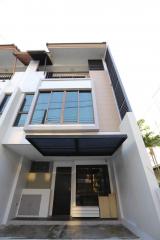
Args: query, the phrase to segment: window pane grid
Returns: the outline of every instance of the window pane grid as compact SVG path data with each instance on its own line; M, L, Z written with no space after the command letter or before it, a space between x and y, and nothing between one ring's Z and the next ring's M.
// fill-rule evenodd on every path
M59 123L61 120L61 115L63 99L64 92L58 91L60 92L51 92L50 97L49 105L47 115L46 122L49 123Z
M58 90L60 91L41 92L39 93L37 101L32 118L31 123L32 124L81 124L94 123L93 108L92 100L91 91L87 90L66 90L62 91Z
M0 105L0 116L2 114L8 102L11 95L9 94L5 95L5 96L2 101Z
M25 96L21 106L15 121L14 126L20 126L18 127L24 126L26 121L29 110L32 102L33 96L33 94L29 94L25 95Z
M38 97L36 105L34 111L32 118L32 124L43 124L45 122L48 106L49 102L50 92L40 92L39 96Z
M66 123L78 123L78 91L67 91L66 94L66 99L64 107L64 115L63 122Z

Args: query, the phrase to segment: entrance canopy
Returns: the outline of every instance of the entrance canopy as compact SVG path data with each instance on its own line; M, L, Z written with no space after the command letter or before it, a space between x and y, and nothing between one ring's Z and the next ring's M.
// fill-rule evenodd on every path
M55 135L27 135L26 138L42 155L47 156L102 156L111 156L120 146L127 138L127 134L111 134L109 135Z

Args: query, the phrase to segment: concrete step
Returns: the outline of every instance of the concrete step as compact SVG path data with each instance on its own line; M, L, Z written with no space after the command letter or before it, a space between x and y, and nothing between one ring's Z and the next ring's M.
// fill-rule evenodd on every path
M27 219L23 220L18 220L17 219L9 221L7 225L69 225L74 226L79 225L90 226L99 224L104 225L117 225L121 224L121 221L119 220L75 220L77 219L73 220L61 221L55 220L31 220Z
M132 239L137 240L141 240L130 231L122 225L120 224L114 225L96 224L94 225L87 225L89 226L81 225L8 225L0 226L0 238L3 239L78 239L100 239L108 239L117 240L121 239L130 240Z
M99 237L99 240L141 240L138 238L134 239L136 238L132 239L134 238L124 238L126 239L122 238L110 238L100 239ZM19 238L5 238L1 237L3 238L0 237L0 239L4 239L2 240L8 239L16 240ZM33 238L31 238L23 238L23 240L29 240ZM96 240L93 238L94 239L89 238L91 239L82 239L85 240ZM55 239L58 240L63 240L61 238L59 239ZM42 240L40 239L33 239L36 240ZM51 239L46 239L45 237L45 240L49 240ZM74 238L73 240L75 240ZM76 240L78 240L77 238Z

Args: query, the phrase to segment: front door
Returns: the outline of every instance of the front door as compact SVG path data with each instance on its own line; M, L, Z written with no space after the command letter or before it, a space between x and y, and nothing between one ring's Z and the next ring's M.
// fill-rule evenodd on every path
M52 215L55 216L65 216L70 215L70 210L71 192L71 167L57 167L56 171L56 175L55 188L54 195L53 210Z

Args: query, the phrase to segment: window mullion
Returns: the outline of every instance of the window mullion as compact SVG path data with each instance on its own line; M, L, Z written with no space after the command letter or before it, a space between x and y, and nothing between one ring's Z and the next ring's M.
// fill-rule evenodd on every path
M67 92L65 89L64 94L62 102L61 115L60 123L63 124L64 122L64 111L66 99Z
M78 120L77 118L79 124L80 114L80 101L79 103L80 99L80 95L79 97L80 94L78 89L78 105L77 103L78 107Z
M52 90L50 93L50 97L49 95L48 100L46 111L45 109L46 113L46 115L44 119L44 123L45 125L48 121L48 112L50 104L51 96L53 92Z

